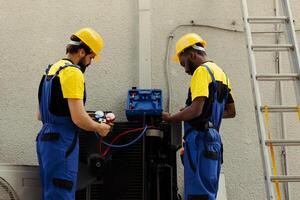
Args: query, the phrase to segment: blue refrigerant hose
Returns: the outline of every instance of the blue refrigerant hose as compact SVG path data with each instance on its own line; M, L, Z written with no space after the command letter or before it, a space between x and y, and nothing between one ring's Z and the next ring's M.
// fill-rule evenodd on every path
M133 144L139 140L139 139L143 137L146 132L147 128L147 124L144 129L140 135L132 141L126 144L118 145L116 145L110 144L104 141L102 141L103 144L109 147L116 148L124 148L129 146ZM95 134L98 136L98 135L96 132Z

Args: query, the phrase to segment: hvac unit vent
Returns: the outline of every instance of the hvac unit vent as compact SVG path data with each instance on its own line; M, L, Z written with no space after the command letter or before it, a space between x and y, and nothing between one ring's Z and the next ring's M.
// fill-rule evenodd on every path
M38 166L13 165L7 164L0 164L0 200L41 200L41 191L39 177L39 170Z
M112 157L112 161L109 165L102 180L97 181L90 185L86 188L76 192L76 200L142 200L144 195L144 185L143 181L144 171L144 140L142 139L132 145L123 149L111 149ZM97 138L93 133L89 133L82 131L79 136L80 146L79 159L82 164L86 164L89 155L99 151L99 146L97 146ZM134 122L115 122L113 133L112 133L105 138L109 141L122 132L137 128L141 128L143 124ZM137 132L128 135L122 138L114 144L123 144L133 140L141 133Z
M0 200L19 200L19 199L16 193L9 183L2 178L0 178Z

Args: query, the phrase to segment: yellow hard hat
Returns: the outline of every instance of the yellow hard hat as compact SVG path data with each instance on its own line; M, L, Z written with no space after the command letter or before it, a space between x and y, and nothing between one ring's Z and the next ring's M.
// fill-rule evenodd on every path
M206 46L206 41L202 39L203 38L199 35L195 33L188 33L180 38L176 43L176 53L173 57L172 55L172 60L176 62L179 62L179 58L180 52L181 54L183 50L196 44L199 43L204 47Z
M74 33L75 37L76 36L83 42L96 54L95 59L99 60L100 58L99 53L100 55L100 52L104 46L104 42L101 36L94 30L90 28L83 28Z

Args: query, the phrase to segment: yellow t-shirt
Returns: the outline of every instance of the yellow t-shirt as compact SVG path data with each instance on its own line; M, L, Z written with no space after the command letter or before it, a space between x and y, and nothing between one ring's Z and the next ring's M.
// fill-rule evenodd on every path
M204 66L199 66L195 71L192 76L190 84L191 98L192 102L196 97L209 97L209 84L212 83L212 79L208 71ZM230 81L229 80L226 76L222 69L212 62L207 62L204 64L209 67L213 74L216 80L222 82L222 84L227 85L229 89L230 90L228 103L233 102L232 90Z
M85 79L84 81L84 76L81 70L75 67L70 66L63 69L62 69L58 75L60 81L63 97L64 98L84 99L84 85ZM48 75L54 75L57 70L58 70L60 66L64 66L67 64L72 64L69 60L63 59L62 59L51 66L50 71L49 69Z

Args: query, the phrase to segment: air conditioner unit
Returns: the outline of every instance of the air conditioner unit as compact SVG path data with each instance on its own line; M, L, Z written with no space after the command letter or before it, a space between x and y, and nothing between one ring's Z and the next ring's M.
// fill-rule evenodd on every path
M17 165L9 164L0 164L0 200L41 200L41 192L39 176L39 170L38 166Z

